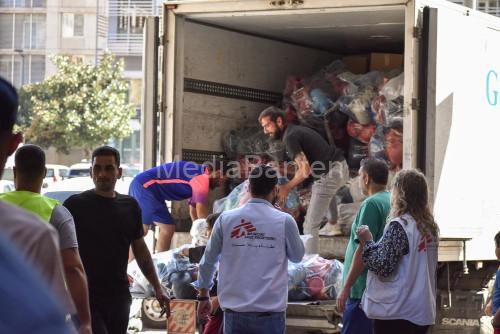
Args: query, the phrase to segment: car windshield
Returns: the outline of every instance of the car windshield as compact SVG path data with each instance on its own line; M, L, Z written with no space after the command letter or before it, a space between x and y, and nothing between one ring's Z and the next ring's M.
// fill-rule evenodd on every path
M79 194L81 192L79 191L50 191L52 192L48 192L44 193L44 196L58 200L61 204L62 203L69 197L75 194Z
M50 168L48 168L47 171L46 177L53 177L54 175L54 169Z
M2 179L5 180L13 181L14 179L13 173L13 169L11 168L5 168L3 174Z
M69 173L68 177L72 178L75 177L90 176L90 172L89 169L71 169L69 172Z

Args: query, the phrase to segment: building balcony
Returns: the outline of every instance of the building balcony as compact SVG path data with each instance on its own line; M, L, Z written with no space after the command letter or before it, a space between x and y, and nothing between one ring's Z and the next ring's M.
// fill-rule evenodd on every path
M143 34L128 34L124 33L122 34L108 34L108 50L112 53L118 55L125 55L138 56L142 55L143 49Z

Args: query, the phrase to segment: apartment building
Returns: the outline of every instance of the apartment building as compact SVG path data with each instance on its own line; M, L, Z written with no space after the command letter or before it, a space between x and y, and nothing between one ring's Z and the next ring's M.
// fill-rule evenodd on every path
M18 87L24 84L43 80L46 76L55 72L55 68L48 58L50 54L67 54L89 62L94 61L106 48L106 34L107 22L105 18L105 12L106 4L105 0L76 0L0 0L0 74L13 82Z

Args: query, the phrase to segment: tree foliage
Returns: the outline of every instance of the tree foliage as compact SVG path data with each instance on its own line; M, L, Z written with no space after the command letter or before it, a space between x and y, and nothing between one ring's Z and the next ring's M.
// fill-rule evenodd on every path
M58 68L57 73L49 77L43 82L26 85L21 88L19 93L20 101L19 125L28 142L37 144L46 148L53 146L60 152L69 153L70 149L76 147L82 147L88 152L92 149L107 142L110 138L124 138L132 132L129 123L135 112L133 106L128 103L128 83L122 78L123 68L123 61L117 61L113 55L106 54L97 66L72 61L68 56L53 56L51 59Z

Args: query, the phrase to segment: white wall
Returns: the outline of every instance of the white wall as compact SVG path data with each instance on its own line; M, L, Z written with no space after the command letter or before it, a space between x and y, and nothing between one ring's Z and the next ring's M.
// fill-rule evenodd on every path
M184 24L184 77L271 91L280 93L284 88L287 75L300 75L309 76L332 61L336 56L326 52L275 41L189 22ZM257 115L268 105L260 103L191 93L185 93L183 97L182 120L182 148L199 150L222 151L222 136L228 130L245 125L257 125Z

